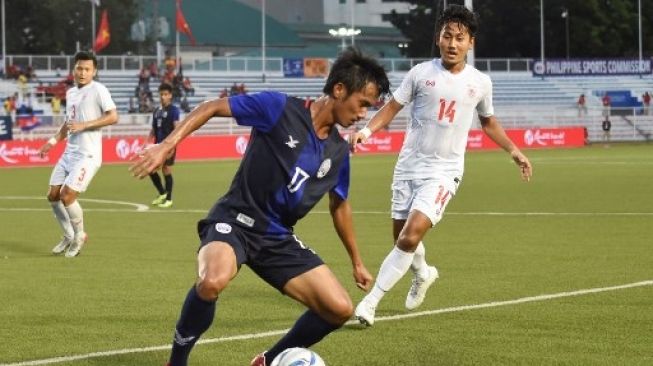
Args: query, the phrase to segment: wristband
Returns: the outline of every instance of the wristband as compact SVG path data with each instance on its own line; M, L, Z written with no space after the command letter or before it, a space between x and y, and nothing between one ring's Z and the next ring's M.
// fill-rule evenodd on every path
M359 131L365 138L366 139L368 139L372 134L371 128L365 127Z
M58 140L54 137L52 137L46 142L49 144L53 146L57 144Z

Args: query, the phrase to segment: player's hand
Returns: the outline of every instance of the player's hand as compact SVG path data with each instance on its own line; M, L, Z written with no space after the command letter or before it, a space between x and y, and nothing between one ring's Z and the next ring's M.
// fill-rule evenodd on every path
M373 276L369 272L365 266L361 262L361 264L355 266L353 275L357 286L362 290L367 291L371 286L373 282Z
M353 153L357 151L358 144L363 144L367 142L368 138L369 137L359 131L356 131L356 132L349 135L349 139L350 149Z
M134 162L129 169L133 176L142 179L163 165L163 164L171 152L168 148L168 145L160 144L154 144L142 150L130 159Z
M84 131L86 128L86 124L82 122L72 121L68 121L66 124L67 130L71 133L76 133Z
M40 158L44 158L46 156L53 146L50 142L47 142L39 148L38 154Z
M526 156L520 151L520 150L516 149L511 152L511 156L514 161L520 169L521 176L522 180L529 182L532 175L532 166L530 162Z

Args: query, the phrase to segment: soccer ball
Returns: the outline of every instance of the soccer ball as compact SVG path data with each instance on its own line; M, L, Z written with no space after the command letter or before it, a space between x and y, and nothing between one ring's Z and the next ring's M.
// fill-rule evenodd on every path
M288 348L283 351L272 360L271 366L325 366L325 363L319 355L310 349L297 347L295 348Z

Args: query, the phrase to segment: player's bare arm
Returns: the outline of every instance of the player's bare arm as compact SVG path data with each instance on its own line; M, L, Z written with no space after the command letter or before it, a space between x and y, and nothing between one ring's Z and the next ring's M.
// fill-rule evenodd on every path
M203 102L190 112L165 140L160 143L143 150L138 156L134 157L136 161L129 169L134 177L141 179L147 176L152 172L162 166L164 162L170 154L180 142L194 131L198 129L213 117L232 117L231 110L228 102L228 98L221 98Z
M39 155L41 158L45 157L50 150L55 145L60 141L64 139L67 134L68 130L67 124L63 123L57 131L54 136L49 139L45 144L40 147L39 151Z
M372 282L373 278L364 265L357 247L353 225L353 220L351 207L348 201L344 200L334 193L330 191L329 196L329 207L335 229L342 242L345 247L352 262L353 270L353 275L357 286L363 290L368 290Z
M104 113L102 117L94 120L82 122L74 121L69 121L67 124L68 131L71 133L75 133L82 132L86 130L98 129L106 126L114 124L118 122L118 114L116 109L112 109Z
M397 114L403 107L403 105L399 103L393 98L391 98L372 118L364 128L356 132L350 136L350 147L355 152L357 144L366 142L369 137L374 133L388 126Z
M521 176L524 181L529 181L532 175L532 165L528 159L514 144L507 135L498 120L493 116L488 117L480 117L482 127L485 134L506 151L509 153L514 161L520 169Z

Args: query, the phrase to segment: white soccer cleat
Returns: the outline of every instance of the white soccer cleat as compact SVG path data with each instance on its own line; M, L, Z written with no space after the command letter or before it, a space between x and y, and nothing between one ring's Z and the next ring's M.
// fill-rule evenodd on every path
M372 326L374 323L375 314L376 306L368 303L364 298L357 306L354 313L355 318L357 318L360 323L367 326Z
M63 237L61 241L52 249L52 253L56 255L61 254L70 246L73 240L66 237Z
M423 303L426 293L428 289L435 281L439 276L437 269L433 266L429 266L428 269L429 274L427 278L419 278L416 273L414 278L413 278L411 287L406 298L405 306L408 310L412 310L418 307Z
M75 237L77 238L75 238L72 242L65 254L65 257L70 258L77 256L86 242L88 238L88 236L85 232Z

